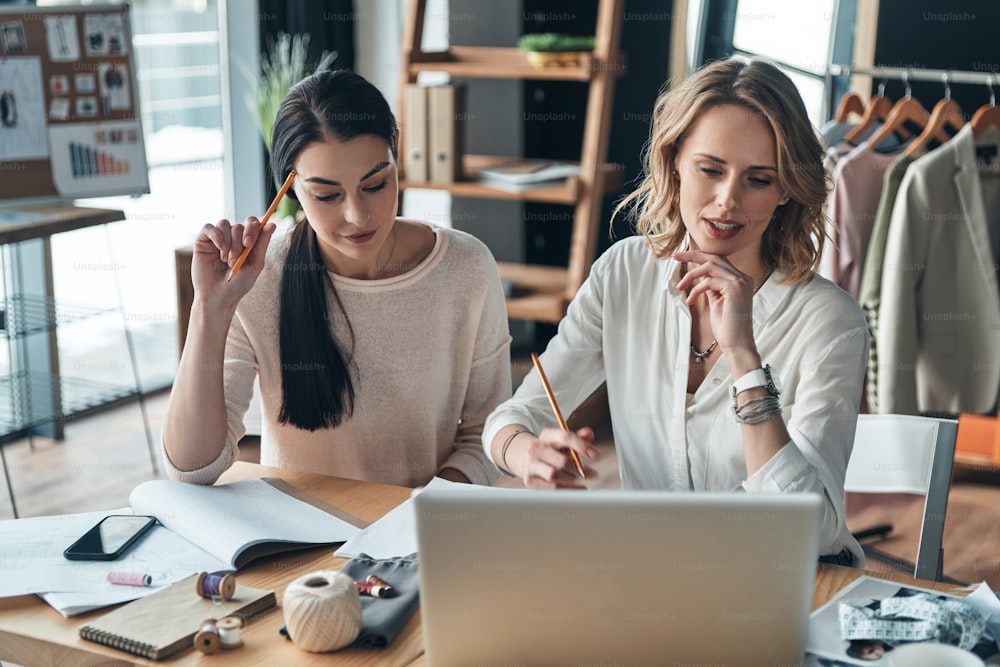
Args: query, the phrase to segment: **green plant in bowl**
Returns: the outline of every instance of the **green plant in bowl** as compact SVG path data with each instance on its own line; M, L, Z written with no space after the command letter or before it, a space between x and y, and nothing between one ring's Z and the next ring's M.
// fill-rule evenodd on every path
M595 40L594 36L574 36L556 33L530 33L522 36L518 42L518 48L526 52L529 62L537 67L560 66L577 66L582 62L582 54L593 51Z

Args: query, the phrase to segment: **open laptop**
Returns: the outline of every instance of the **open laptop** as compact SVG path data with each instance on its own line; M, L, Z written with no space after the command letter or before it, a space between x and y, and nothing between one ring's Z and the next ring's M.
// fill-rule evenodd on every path
M421 612L427 663L436 667L483 665L599 665L603 667L632 665L794 665L802 663L816 570L822 503L817 495L624 491L574 491L427 489L416 496Z

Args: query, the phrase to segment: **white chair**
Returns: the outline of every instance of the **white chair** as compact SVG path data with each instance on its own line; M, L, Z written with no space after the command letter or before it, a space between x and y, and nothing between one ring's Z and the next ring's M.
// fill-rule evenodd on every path
M954 420L904 415L879 415L861 414L858 418L854 447L846 472L845 491L857 493L907 493L925 496L919 544L913 574L917 578L942 581L943 552L942 545L944 523L950 488L958 421Z

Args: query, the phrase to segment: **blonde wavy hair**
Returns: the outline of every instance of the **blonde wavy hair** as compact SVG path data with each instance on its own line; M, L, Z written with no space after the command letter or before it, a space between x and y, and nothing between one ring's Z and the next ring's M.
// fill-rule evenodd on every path
M626 211L638 231L647 237L657 258L667 257L682 247L687 233L679 209L679 185L671 176L676 156L689 128L711 106L734 103L753 111L768 122L776 138L778 182L790 201L777 208L762 238L761 257L764 264L787 273L782 282L791 283L809 279L818 263L824 240L824 215L829 186L823 163L823 148L809 120L802 100L793 82L773 64L761 59L731 58L707 64L676 86L662 91L655 102L650 139L643 152L643 178L637 189L618 203L614 213Z

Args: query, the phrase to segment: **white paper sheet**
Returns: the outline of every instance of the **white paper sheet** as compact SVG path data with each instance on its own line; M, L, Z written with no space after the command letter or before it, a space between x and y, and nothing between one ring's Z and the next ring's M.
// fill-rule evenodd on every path
M406 556L417 552L417 539L416 518L414 510L413 496L426 488L442 489L457 488L467 489L472 488L481 489L485 492L501 491L505 489L495 487L475 486L453 482L435 476L426 486L415 490L408 499L350 539L334 552L335 557L353 558L363 553L375 559L382 559Z
M110 514L132 514L130 507L116 510L2 521L0 525L0 597L39 593L53 593L42 597L62 614L69 615L88 609L138 598L197 572L227 570L229 565L161 526L156 526L123 557L114 561L71 561L63 558L63 550L102 518ZM116 585L107 582L107 574L113 571L150 574L154 586L148 588Z
M262 480L247 480L224 486L198 486L157 479L138 486L130 500L134 507L105 511L0 521L0 597L41 593L44 600L65 616L141 597L194 573L232 570L233 555L249 536L266 534L269 541L295 541L319 544L341 542L357 534L360 529L280 491ZM156 515L162 525L156 526L123 557L114 561L70 561L63 557L63 550L106 515L134 513ZM113 571L150 574L154 587L137 587L109 584L107 574ZM208 516L222 521L207 522Z

